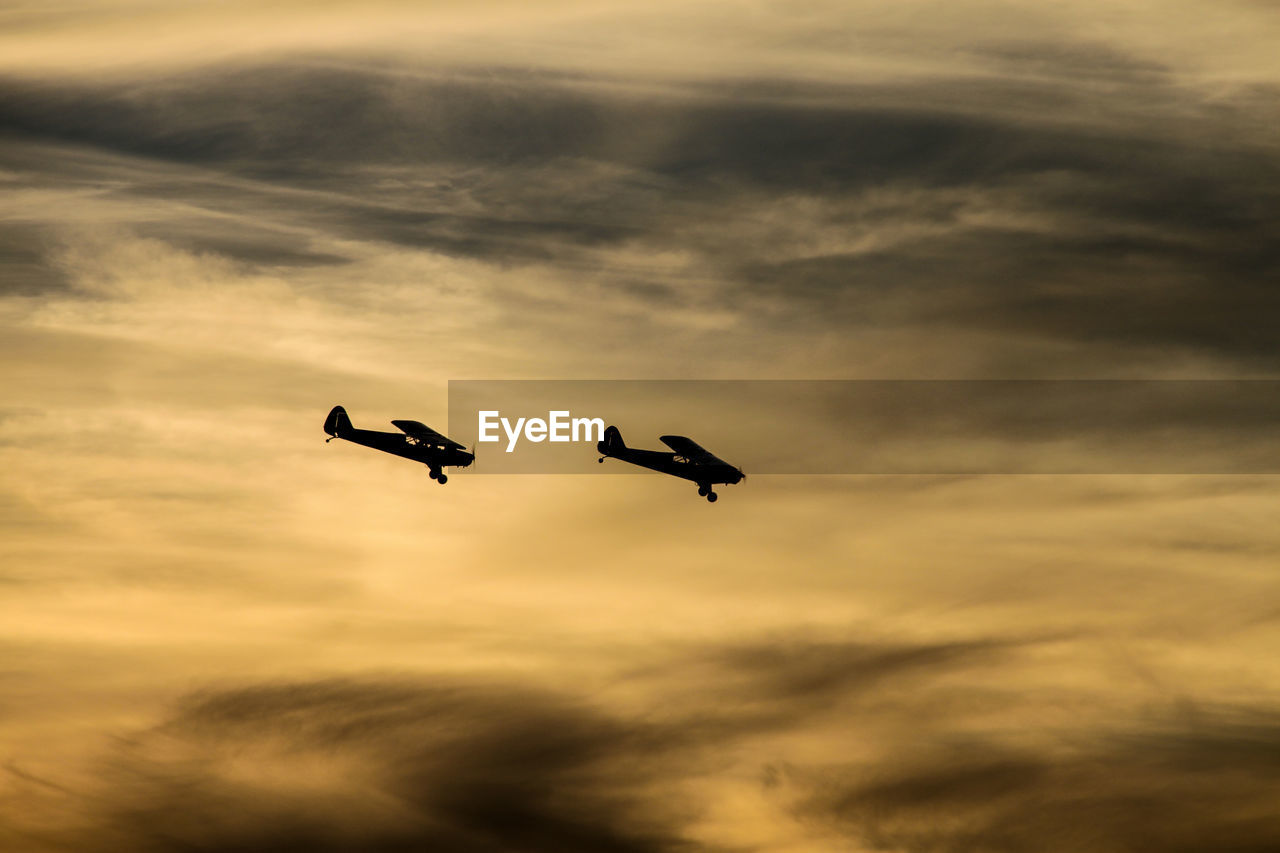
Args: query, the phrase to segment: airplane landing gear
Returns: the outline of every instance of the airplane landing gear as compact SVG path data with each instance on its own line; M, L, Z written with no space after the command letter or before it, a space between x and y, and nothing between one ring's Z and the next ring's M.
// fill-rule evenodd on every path
M598 463L603 464L605 460L605 457L601 457L598 459Z
M718 495L713 491L709 491L706 496L706 499L710 502L714 503L718 499Z
M436 479L440 476L440 472L434 469L429 469L429 477L432 479Z
M698 488L698 492L699 496L707 496L710 491L710 487L704 484L699 484Z
M436 477L438 483L442 485L446 483L448 479L447 475L442 472Z

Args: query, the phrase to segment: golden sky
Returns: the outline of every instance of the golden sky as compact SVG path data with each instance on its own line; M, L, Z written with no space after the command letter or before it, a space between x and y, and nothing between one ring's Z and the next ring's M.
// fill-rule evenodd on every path
M456 476L442 489L418 465L322 437L323 416L340 402L362 428L410 417L444 429L449 379L1280 379L1280 12L1269 2L498 2L82 2L0 5L0 850L1064 851L1280 848L1280 478L1273 476L759 476L704 503L688 484L656 476ZM1205 418L1198 441L1230 448L1244 426ZM794 438L839 436L839 424L795 421Z

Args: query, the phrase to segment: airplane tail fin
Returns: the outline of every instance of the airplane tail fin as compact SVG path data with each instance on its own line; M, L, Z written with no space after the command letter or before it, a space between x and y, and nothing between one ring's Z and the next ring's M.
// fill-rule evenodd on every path
M334 407L328 415L324 423L324 432L332 437L342 437L354 428L344 408L340 405Z
M619 451L627 448L617 427L611 425L606 428L604 433L603 440L597 443L597 449L601 454L610 455Z

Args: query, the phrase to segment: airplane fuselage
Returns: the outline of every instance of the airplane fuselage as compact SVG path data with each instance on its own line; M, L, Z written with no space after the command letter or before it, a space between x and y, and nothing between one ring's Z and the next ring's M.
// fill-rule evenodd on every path
M436 471L445 466L454 467L468 467L474 458L470 452L456 448L445 448L421 445L414 442L405 434L353 428L349 428L335 437L361 445L425 464Z
M742 473L736 468L726 463L714 463L710 464L686 461L676 453L640 449L627 447L627 448L604 450L603 455L666 474L689 480L702 485L735 485L743 479Z

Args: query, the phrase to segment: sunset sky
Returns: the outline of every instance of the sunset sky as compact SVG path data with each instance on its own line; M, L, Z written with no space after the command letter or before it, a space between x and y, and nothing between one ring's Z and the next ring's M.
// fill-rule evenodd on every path
M1045 853L1280 849L1280 475L1038 476L754 476L709 505L686 483L654 476L454 475L443 489L420 466L322 436L324 415L340 402L362 428L408 417L445 429L450 379L1280 379L1280 8L1263 0L544 2L11 1L0 8L0 851L15 851L853 851ZM1225 453L1273 423L1208 418L1162 440ZM777 407L794 441L842 443L841 422Z

